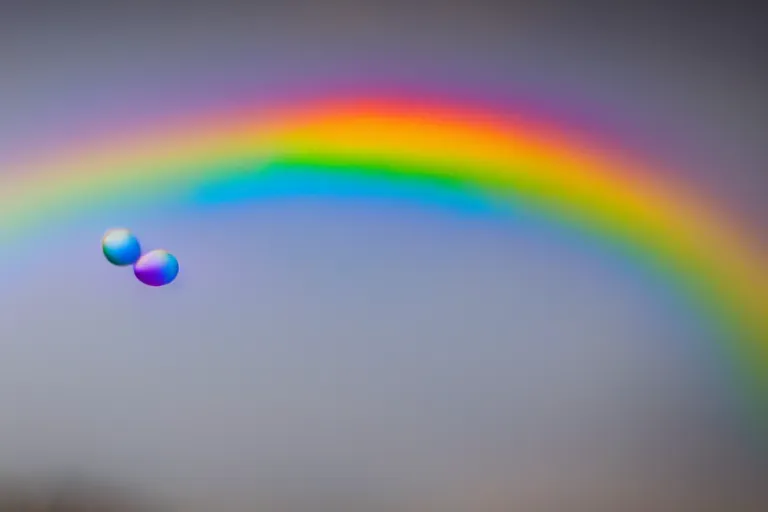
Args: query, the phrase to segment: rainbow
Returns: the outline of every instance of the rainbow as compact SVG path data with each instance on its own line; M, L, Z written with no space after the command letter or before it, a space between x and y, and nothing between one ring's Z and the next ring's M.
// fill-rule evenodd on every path
M460 105L450 106L437 101L365 100L315 101L303 105L221 112L155 125L141 133L114 137L86 148L66 151L14 165L3 175L0 193L0 237L6 242L37 226L87 210L99 211L112 205L149 205L170 201L191 202L209 200L213 190L229 189L236 198L238 190L257 190L268 178L302 170L304 178L315 177L313 193L323 193L324 186L365 181L379 187L403 188L422 186L420 199L428 203L430 190L479 199L501 212L508 208L572 227L584 236L606 241L618 250L629 251L637 261L673 282L717 328L724 344L746 370L752 388L762 400L768 390L768 287L766 259L721 211L692 196L688 188L661 179L662 173L651 171L607 148L598 148L534 118L524 119Z

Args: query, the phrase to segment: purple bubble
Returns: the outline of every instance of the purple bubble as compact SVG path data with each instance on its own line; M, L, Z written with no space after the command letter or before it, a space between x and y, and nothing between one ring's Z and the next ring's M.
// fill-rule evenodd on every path
M134 266L134 273L138 280L146 285L156 287L164 286L174 281L178 274L179 270L179 265L178 261L173 255L162 249L157 249L149 252L140 257Z

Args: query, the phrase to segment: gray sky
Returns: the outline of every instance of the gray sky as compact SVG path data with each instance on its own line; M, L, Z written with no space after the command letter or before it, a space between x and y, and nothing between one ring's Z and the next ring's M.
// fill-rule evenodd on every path
M712 335L677 299L613 257L531 225L497 225L410 205L298 200L277 203L233 205L209 210L127 211L60 225L3 250L0 296L0 472L37 474L60 471L96 475L217 510L258 505L301 512L349 501L359 510L429 508L481 511L505 506L525 510L638 506L642 510L702 510L695 499L739 511L766 504L757 484L768 459L747 434ZM155 117L278 97L393 86L537 105L584 122L584 133L609 130L624 147L662 163L756 232L765 232L766 80L754 14L643 8L639 11L507 2L334 2L235 6L235 2L147 5L37 8L9 6L0 16L0 161L66 144L76 146L107 127L148 124ZM147 246L163 246L179 256L183 273L174 287L149 291L103 261L97 246L103 230L118 224L133 228Z

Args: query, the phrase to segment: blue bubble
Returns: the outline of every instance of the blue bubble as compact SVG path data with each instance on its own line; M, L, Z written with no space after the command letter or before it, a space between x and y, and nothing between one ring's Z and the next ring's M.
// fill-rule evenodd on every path
M133 265L141 257L141 247L139 241L129 230L120 228L108 230L102 239L102 248L104 255L109 262L117 266L126 266Z

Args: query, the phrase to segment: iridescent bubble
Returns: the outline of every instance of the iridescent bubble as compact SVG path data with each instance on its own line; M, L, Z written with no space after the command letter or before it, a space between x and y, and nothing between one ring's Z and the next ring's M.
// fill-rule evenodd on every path
M144 284L157 287L167 285L174 281L178 274L179 270L179 265L178 261L173 255L162 249L157 249L149 252L140 257L134 265L134 275Z
M106 232L102 239L102 248L104 255L108 261L114 265L121 266L126 266L131 265L137 262L141 255L141 249L139 241L129 230L120 228L118 229L112 229Z

